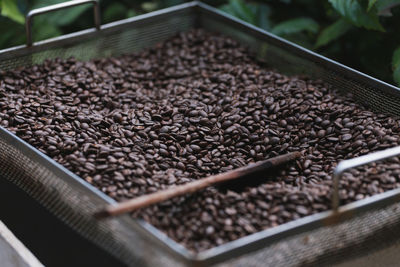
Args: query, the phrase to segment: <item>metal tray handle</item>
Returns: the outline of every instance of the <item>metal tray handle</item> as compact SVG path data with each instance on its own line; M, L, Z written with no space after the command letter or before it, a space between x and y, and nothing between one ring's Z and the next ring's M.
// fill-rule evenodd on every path
M333 176L333 186L332 207L334 211L337 211L339 207L339 181L344 172L355 167L356 167L377 161L383 160L389 158L400 155L400 146L384 150L347 160L341 161L337 166L334 171Z
M91 4L93 5L94 13L94 20L95 26L97 30L100 30L100 24L101 26L100 18L100 14L99 1L97 0L74 0L66 2L48 6L47 7L39 8L32 10L26 15L26 20L25 24L27 39L27 47L32 46L32 21L34 16L47 13L58 10L70 7L86 4Z

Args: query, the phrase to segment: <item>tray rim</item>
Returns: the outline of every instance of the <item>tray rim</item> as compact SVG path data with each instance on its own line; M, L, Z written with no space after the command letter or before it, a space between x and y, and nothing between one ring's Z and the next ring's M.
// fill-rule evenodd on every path
M398 188L341 206L337 214L331 210L311 215L231 241L222 245L197 253L192 252L181 245L150 224L142 220L133 219L126 215L115 219L125 223L139 225L145 234L157 243L168 250L172 256L177 257L183 262L203 265L214 264L231 258L231 253L238 257L265 247L282 239L322 227L342 222L370 210L385 207L400 200L400 188ZM194 1L131 18L102 25L100 31L89 29L38 42L31 47L23 45L0 50L0 60L21 56L58 46L64 42L73 41L83 38L91 38L109 31L121 30L137 23L146 23L155 18L159 19L172 13L179 14L183 12L191 11L196 15L203 13L219 18L224 22L233 24L253 35L262 38L294 53L318 63L322 66L345 76L392 94L400 95L400 88L394 86L311 51L225 13L198 1ZM112 204L117 202L52 159L7 130L0 126L0 137L8 139L13 146L34 158L52 170L67 176L75 182L88 189L97 196L103 199L105 203ZM137 230L136 226L133 230Z

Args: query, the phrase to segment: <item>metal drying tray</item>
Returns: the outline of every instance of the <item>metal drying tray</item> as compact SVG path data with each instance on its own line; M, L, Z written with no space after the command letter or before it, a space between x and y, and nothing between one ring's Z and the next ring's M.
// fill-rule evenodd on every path
M95 244L109 252L129 266L251 266L280 265L289 266L323 264L333 264L351 257L361 256L373 250L381 249L395 242L400 236L400 205L396 203L400 198L400 189L396 189L343 206L336 210L315 214L247 236L197 254L189 251L146 222L132 219L127 215L103 221L93 219L92 214L100 208L115 201L39 151L5 129L0 127L0 178L11 181L70 227ZM28 45L19 46L0 51L0 70L8 70L40 63L49 58L74 56L80 61L132 52L151 46L177 33L197 27L227 35L244 43L271 67L287 74L302 74L321 79L335 87L352 92L356 100L367 103L372 110L400 115L400 92L398 88L373 78L287 41L199 2L192 2L100 26L98 0L77 0L32 11L27 16ZM69 6L90 3L94 5L96 28L86 30L31 44L31 24L33 16ZM335 180L339 179L342 172L352 167L400 154L400 147L342 162L335 171Z

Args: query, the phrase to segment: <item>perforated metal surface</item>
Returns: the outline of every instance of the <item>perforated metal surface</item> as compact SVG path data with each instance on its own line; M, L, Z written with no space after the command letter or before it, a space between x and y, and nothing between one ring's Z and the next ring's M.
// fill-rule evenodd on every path
M49 164L39 155L37 151L27 150L20 140L16 139L4 130L0 128L0 177L10 181L20 188L76 231L96 244L100 244L105 250L132 266L154 266L162 261L167 263L169 258L162 248L155 246L151 240L136 222L127 217L123 219L98 221L93 218L92 214L107 203L112 203L113 201L102 196L100 192L88 185L82 186L83 181L58 165ZM178 260L172 264L178 267Z
M334 263L353 255L366 253L371 249L382 248L399 236L400 210L397 204L382 208L398 199L399 190L387 197L375 198L372 202L365 201L357 206L349 206L346 211L347 217L357 216L352 219L330 227L320 227L327 223L331 223L330 213L318 214L267 230L194 256L146 223L135 221L126 216L106 221L97 221L92 218L93 212L112 200L54 162L31 148L4 129L0 129L0 176L11 181L30 195L67 224L85 237L131 266L208 266L215 263L221 266L290 266ZM102 31L89 30L40 44L28 49L22 47L0 52L0 70L7 70L39 63L48 58L66 58L73 56L81 60L86 60L137 51L145 47L149 47L181 31L185 31L196 26L228 35L245 43L262 59L271 67L285 73L306 74L312 77L322 79L333 86L353 93L356 100L366 103L374 110L400 115L400 95L398 89L335 63L266 33L228 17L222 16L206 6L191 3L164 11L104 26ZM370 210L360 217L361 211Z
M118 55L138 51L143 48L150 47L178 32L185 31L193 27L195 18L189 11L177 17L172 16L143 23L133 23L132 27L129 27L123 30L107 29L101 32L89 31L90 35L74 36L75 42L70 42L62 40L61 44L55 47L47 45L34 47L25 51L16 51L24 53L21 55L14 55L15 51L5 53L0 55L0 70L9 70L41 63L46 59L57 58L65 58L74 57L80 60L88 60L94 58L99 58ZM31 51L31 53L26 52Z
M321 228L291 237L244 256L230 260L222 264L218 264L217 267L238 266L331 266L346 260L346 258L355 258L363 255L375 250L382 249L397 241L400 237L400 204L394 204L384 209L376 210L357 217L341 224Z

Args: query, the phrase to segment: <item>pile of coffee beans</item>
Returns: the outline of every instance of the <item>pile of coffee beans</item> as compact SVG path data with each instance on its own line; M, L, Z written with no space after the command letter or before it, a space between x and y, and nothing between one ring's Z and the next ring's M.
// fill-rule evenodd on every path
M31 67L0 73L0 125L8 129L113 198L120 201L157 191L246 165L250 163L294 151L301 151L303 158L277 171L266 174L256 185L250 178L233 186L212 187L197 193L177 198L136 212L132 215L144 219L163 231L169 236L194 251L201 251L292 220L330 209L332 171L340 160L399 145L400 122L389 115L374 113L353 101L351 96L338 93L322 82L304 77L289 77L263 67L247 50L232 39L198 30L193 30L178 35L154 47L139 53L84 62L73 59L53 59ZM399 160L394 159L389 162L355 170L345 175L341 182L341 203L347 203L400 186Z

